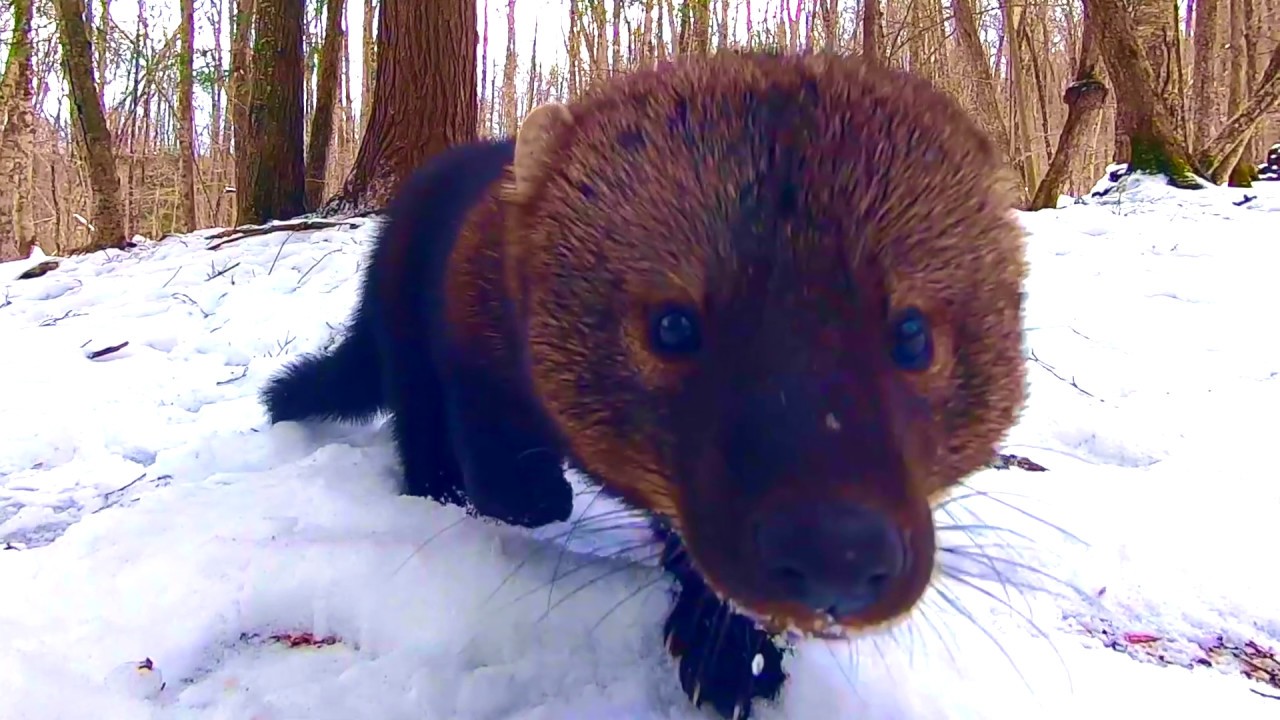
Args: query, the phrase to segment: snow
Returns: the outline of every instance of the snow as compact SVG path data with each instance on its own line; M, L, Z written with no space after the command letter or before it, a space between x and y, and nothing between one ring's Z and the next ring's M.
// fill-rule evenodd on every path
M209 231L67 260L42 278L12 280L43 255L0 266L0 718L455 718L459 720L711 717L688 706L660 640L669 583L649 565L601 558L624 548L645 561L644 532L601 519L575 533L562 554L567 525L530 533L467 519L459 510L397 495L389 430L382 426L267 425L255 392L286 359L330 343L356 299L358 276L376 221L355 221L355 227L265 234L208 250ZM1020 534L941 531L952 565L980 546L998 559L971 562L970 571L1036 580L1053 592L1032 594L994 582L974 591L947 580L908 623L852 643L805 642L786 665L792 677L778 706L759 704L757 717L992 718L1277 717L1279 690L1241 675L1254 664L1280 676L1266 652L1280 650L1280 582L1273 566L1280 484L1268 459L1280 422L1280 339L1262 309L1278 307L1280 183L1187 192L1132 178L1104 196L1021 217L1031 234L1027 332L1031 390L1029 406L1004 449L1046 466L1047 472L990 469L977 474L937 516L943 525L997 524ZM328 642L292 648L269 638L303 632ZM612 508L583 489L578 509L598 516Z

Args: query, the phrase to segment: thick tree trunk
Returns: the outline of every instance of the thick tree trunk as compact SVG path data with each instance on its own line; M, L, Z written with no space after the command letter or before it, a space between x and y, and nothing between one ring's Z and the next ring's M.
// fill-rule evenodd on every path
M1230 0L1230 27L1228 97L1228 115L1233 116L1241 111L1245 103L1245 99L1251 88L1247 82L1246 29L1249 20L1246 9L1250 4L1250 0ZM1251 186L1255 167L1243 158L1249 138L1253 133L1252 128L1230 154L1228 182L1233 186L1247 187Z
M337 92L343 44L345 40L343 29L344 0L327 0L326 7L327 16L325 34L320 54L314 113L312 119L306 156L306 207L311 210L318 208L325 198L326 181L329 151L333 133L334 108Z
M382 207L405 177L431 156L451 146L477 137L476 56L477 34L475 0L385 0L380 13L378 67L369 121L352 170L341 193L329 202L322 214L331 215L353 213Z
M0 243L0 262L28 257L35 242L33 220L30 202L34 140L32 67L31 52L31 26L33 15L33 0L13 0L13 28L1 91L0 113L4 118L3 133L0 137Z
M195 197L195 160L193 143L194 133L193 101L194 87L194 0L180 0L180 9L178 83L177 112L179 161L178 184L178 229L183 232L191 232L197 228Z
M251 98L249 108L250 142L246 146L248 185L238 191L238 224L259 223L269 220L295 217L305 212L304 121L302 108L304 79L303 26L304 0L258 0L255 15Z
M1197 0L1195 4L1195 31L1193 39L1194 54L1193 75L1192 110L1193 121L1190 142L1192 148L1198 150L1207 144L1212 134L1212 125L1216 115L1216 52L1220 46L1219 37L1220 24L1218 20L1219 0Z
M867 59L870 63L879 64L883 62L882 53L883 55L881 35L879 0L863 0L862 31L862 56Z
M1068 105L1068 114L1059 138L1058 146L1044 179L1040 182L1029 209L1036 210L1056 207L1058 198L1069 175L1072 161L1084 146L1087 134L1095 128L1097 120L1107 97L1108 91L1100 76L1100 58L1093 25L1088 19L1086 6L1086 17L1083 27L1078 61L1074 80L1066 89L1063 100Z
M1180 62L1177 56L1179 33L1174 5L1166 0L1123 0L1122 5L1131 24L1133 36L1146 60L1151 73L1151 89L1162 106L1162 113L1168 120L1168 125L1178 145L1186 145L1181 109L1182 95L1179 78ZM1115 162L1128 162L1130 158L1130 145L1127 130L1131 124L1141 124L1142 120L1130 116L1131 104L1117 105L1115 135ZM1113 83L1119 93L1119 83ZM1100 42L1107 42L1107 38L1100 38Z
M239 205L239 196L247 191L249 184L249 164L251 143L251 130L249 124L249 108L251 97L252 44L254 0L233 0L232 12L233 16L231 58L231 73L229 94L230 116L233 132L234 183L237 191L237 208Z
M1196 176L1187 150L1163 96L1157 92L1154 73L1135 31L1134 23L1122 0L1085 0L1089 5L1089 15L1111 80L1116 92L1117 116L1124 118L1123 123L1117 119L1117 131L1127 137L1130 150L1128 163L1130 171L1164 174L1177 187L1196 189L1204 187Z
M121 209L120 181L117 174L111 134L106 122L102 101L94 75L88 29L84 21L84 0L56 0L62 56L74 112L74 128L85 150L94 205L91 222L93 226L90 242L75 250L84 252L123 247L127 241Z

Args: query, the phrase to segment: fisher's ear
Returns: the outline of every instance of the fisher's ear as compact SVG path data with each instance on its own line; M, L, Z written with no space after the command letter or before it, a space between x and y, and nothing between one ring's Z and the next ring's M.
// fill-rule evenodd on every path
M558 132L572 123L572 114L566 106L560 103L551 102L538 106L525 117L516 135L513 166L514 185L511 195L517 200L525 198L537 184L549 162L548 156Z

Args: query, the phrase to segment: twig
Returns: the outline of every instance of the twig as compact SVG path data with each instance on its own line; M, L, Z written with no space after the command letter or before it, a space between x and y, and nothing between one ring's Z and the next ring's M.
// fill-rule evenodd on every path
M196 307L207 320L212 314L204 311L197 301L196 301L188 295L184 293L174 293L170 296L176 299L182 300Z
M218 386L225 385L233 383L247 376L248 371L248 367L244 367L238 376L215 382Z
M241 263L238 261L227 266L220 270L215 271L206 278L207 281L210 281L237 268ZM211 270L213 270L213 264L211 260Z
M293 232L289 232L279 246L271 264L268 270L268 277L272 274L285 245L291 240L294 234Z
M1029 359L1039 365L1055 377L1071 386L1081 393L1093 399L1098 399L1096 396L1080 387L1073 378L1069 380L1060 374L1051 366L1037 357L1033 349L1029 353Z
M88 359L93 360L117 352L121 350L129 345L129 341L124 342L116 345L110 346L97 350L91 352L87 355Z
M177 276L183 267L179 266L175 271L171 277L160 287L163 289L169 285Z
M60 321L74 317L79 317L85 315L83 313L72 311L68 311L59 317L51 318L47 318L39 323L40 328L41 327L55 326Z
M316 262L303 273L299 278L296 286L300 286L309 273L315 269L321 262L329 256L339 251L337 248L329 251L316 260Z

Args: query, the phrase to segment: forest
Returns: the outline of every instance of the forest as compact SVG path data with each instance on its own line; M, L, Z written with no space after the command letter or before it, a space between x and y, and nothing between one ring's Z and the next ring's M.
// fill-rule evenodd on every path
M0 99L0 261L28 256L35 245L49 255L89 252L201 228L251 224L306 215L338 217L377 211L407 172L444 147L478 136L512 133L532 106L553 99L570 99L605 77L687 55L737 48L856 53L927 78L962 103L993 137L1020 180L1023 209L1055 208L1061 195L1085 194L1113 163L1164 175L1178 187L1254 183L1280 128L1280 0L718 0L559 0L522 8L529 0L363 0L362 5L328 0L12 0L0 13L5 67Z

